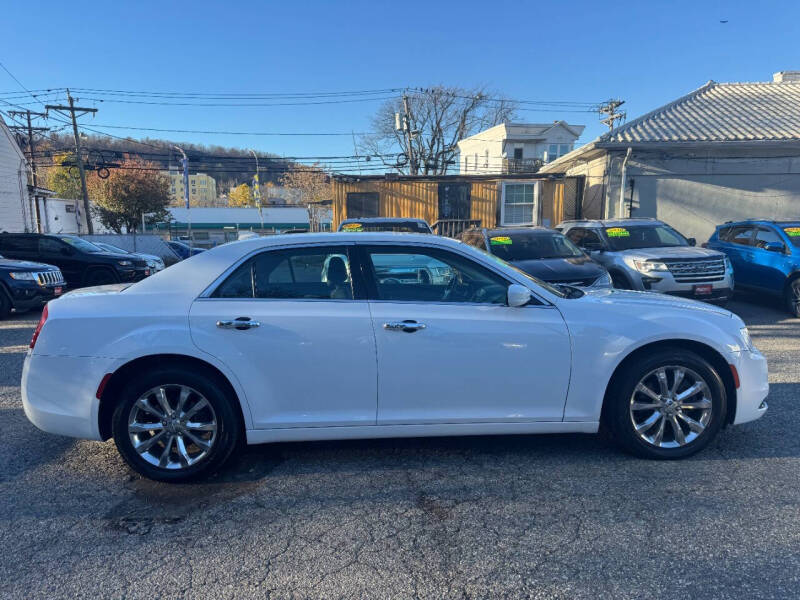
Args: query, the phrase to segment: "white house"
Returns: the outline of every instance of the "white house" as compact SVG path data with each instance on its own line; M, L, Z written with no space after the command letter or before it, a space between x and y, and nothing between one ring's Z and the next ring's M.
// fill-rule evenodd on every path
M458 141L460 174L491 174L534 173L542 165L572 151L575 142L583 132L585 126L568 124L562 120L546 124L503 123Z
M584 178L581 213L584 218L637 217L655 217L666 221L686 235L705 241L722 222L750 218L797 219L800 215L800 71L777 72L771 82L739 83L719 83L710 81L696 90L621 126L542 168L543 173L561 173Z
M25 232L36 231L36 222L35 209L28 194L27 185L27 163L24 155L11 132L0 116L0 232Z

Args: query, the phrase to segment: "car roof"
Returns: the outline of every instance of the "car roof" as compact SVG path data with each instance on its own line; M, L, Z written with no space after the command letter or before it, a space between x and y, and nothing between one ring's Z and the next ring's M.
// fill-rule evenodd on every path
M486 232L487 235L504 234L523 233L543 234L550 233L561 233L552 229L541 226L527 226L523 227L509 227L487 228L482 228L482 230Z
M641 225L654 224L665 224L661 221L654 218L640 217L642 218L610 219L599 219L571 220L563 221L557 226L584 227L593 227L597 228L614 227L620 227Z
M428 224L424 219L414 218L383 217L382 217L370 217L366 218L349 218L342 221L341 223L357 222L362 223L399 223L412 222Z
M800 223L800 219L794 220L782 220L762 219L751 218L737 221L728 221L721 225L717 226L718 228L723 227L727 227L741 225L757 224L784 225L791 225Z

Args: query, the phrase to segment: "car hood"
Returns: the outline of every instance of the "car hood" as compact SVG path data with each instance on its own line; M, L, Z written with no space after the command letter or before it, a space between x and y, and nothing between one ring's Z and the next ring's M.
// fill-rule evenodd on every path
M659 307L693 310L731 317L733 313L723 308L696 300L658 293L611 289L596 289L592 288L583 290L586 294L582 297L588 301L604 303L611 303L618 306L629 306L633 315L638 307Z
M724 255L717 251L701 247L683 246L678 247L662 247L635 249L620 251L615 251L614 253L621 256L645 259L689 259L722 257Z
M38 271L43 271L58 270L58 268L52 265L41 263L0 258L0 269L6 269L24 272L31 271L37 272Z
M600 276L605 269L587 257L583 256L570 258L550 258L510 261L512 265L533 276L548 282L564 282L580 280Z

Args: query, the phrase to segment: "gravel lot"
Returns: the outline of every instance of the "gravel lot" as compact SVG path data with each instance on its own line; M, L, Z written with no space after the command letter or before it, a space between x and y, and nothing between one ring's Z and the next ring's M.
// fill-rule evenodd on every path
M796 598L800 596L800 418L800 320L791 320L777 305L746 298L729 306L747 321L757 346L768 356L771 373L770 410L761 421L725 430L712 447L692 459L678 462L649 462L625 456L592 435L393 440L289 444L251 448L220 477L203 484L169 486L140 479L127 469L111 443L84 442L41 433L28 422L21 407L19 383L24 353L39 314L23 315L0 322L0 583L3 598L108 597L141 598L350 598L599 598Z

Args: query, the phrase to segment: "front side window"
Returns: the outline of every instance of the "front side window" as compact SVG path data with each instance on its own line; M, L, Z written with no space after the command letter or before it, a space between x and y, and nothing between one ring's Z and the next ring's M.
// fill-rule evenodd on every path
M103 253L102 249L78 237L68 236L61 236L59 239L80 251L88 253Z
M780 244L783 248L784 244L783 241L779 235L774 231L764 228L759 228L756 233L755 242L755 247L766 250L767 244Z
M263 252L247 260L234 271L213 293L211 297L220 298L303 299L346 300L353 300L353 292L348 251L346 247L311 247L269 251Z
M502 225L522 225L534 223L534 213L536 197L536 182L524 183L505 184L503 187Z
M392 301L506 304L508 283L504 278L470 259L443 250L413 247L372 247L367 249L368 265L371 269L375 297L379 300Z
M66 246L61 242L55 239L44 237L39 240L39 252L44 255L49 255L51 256L64 254L66 250Z

